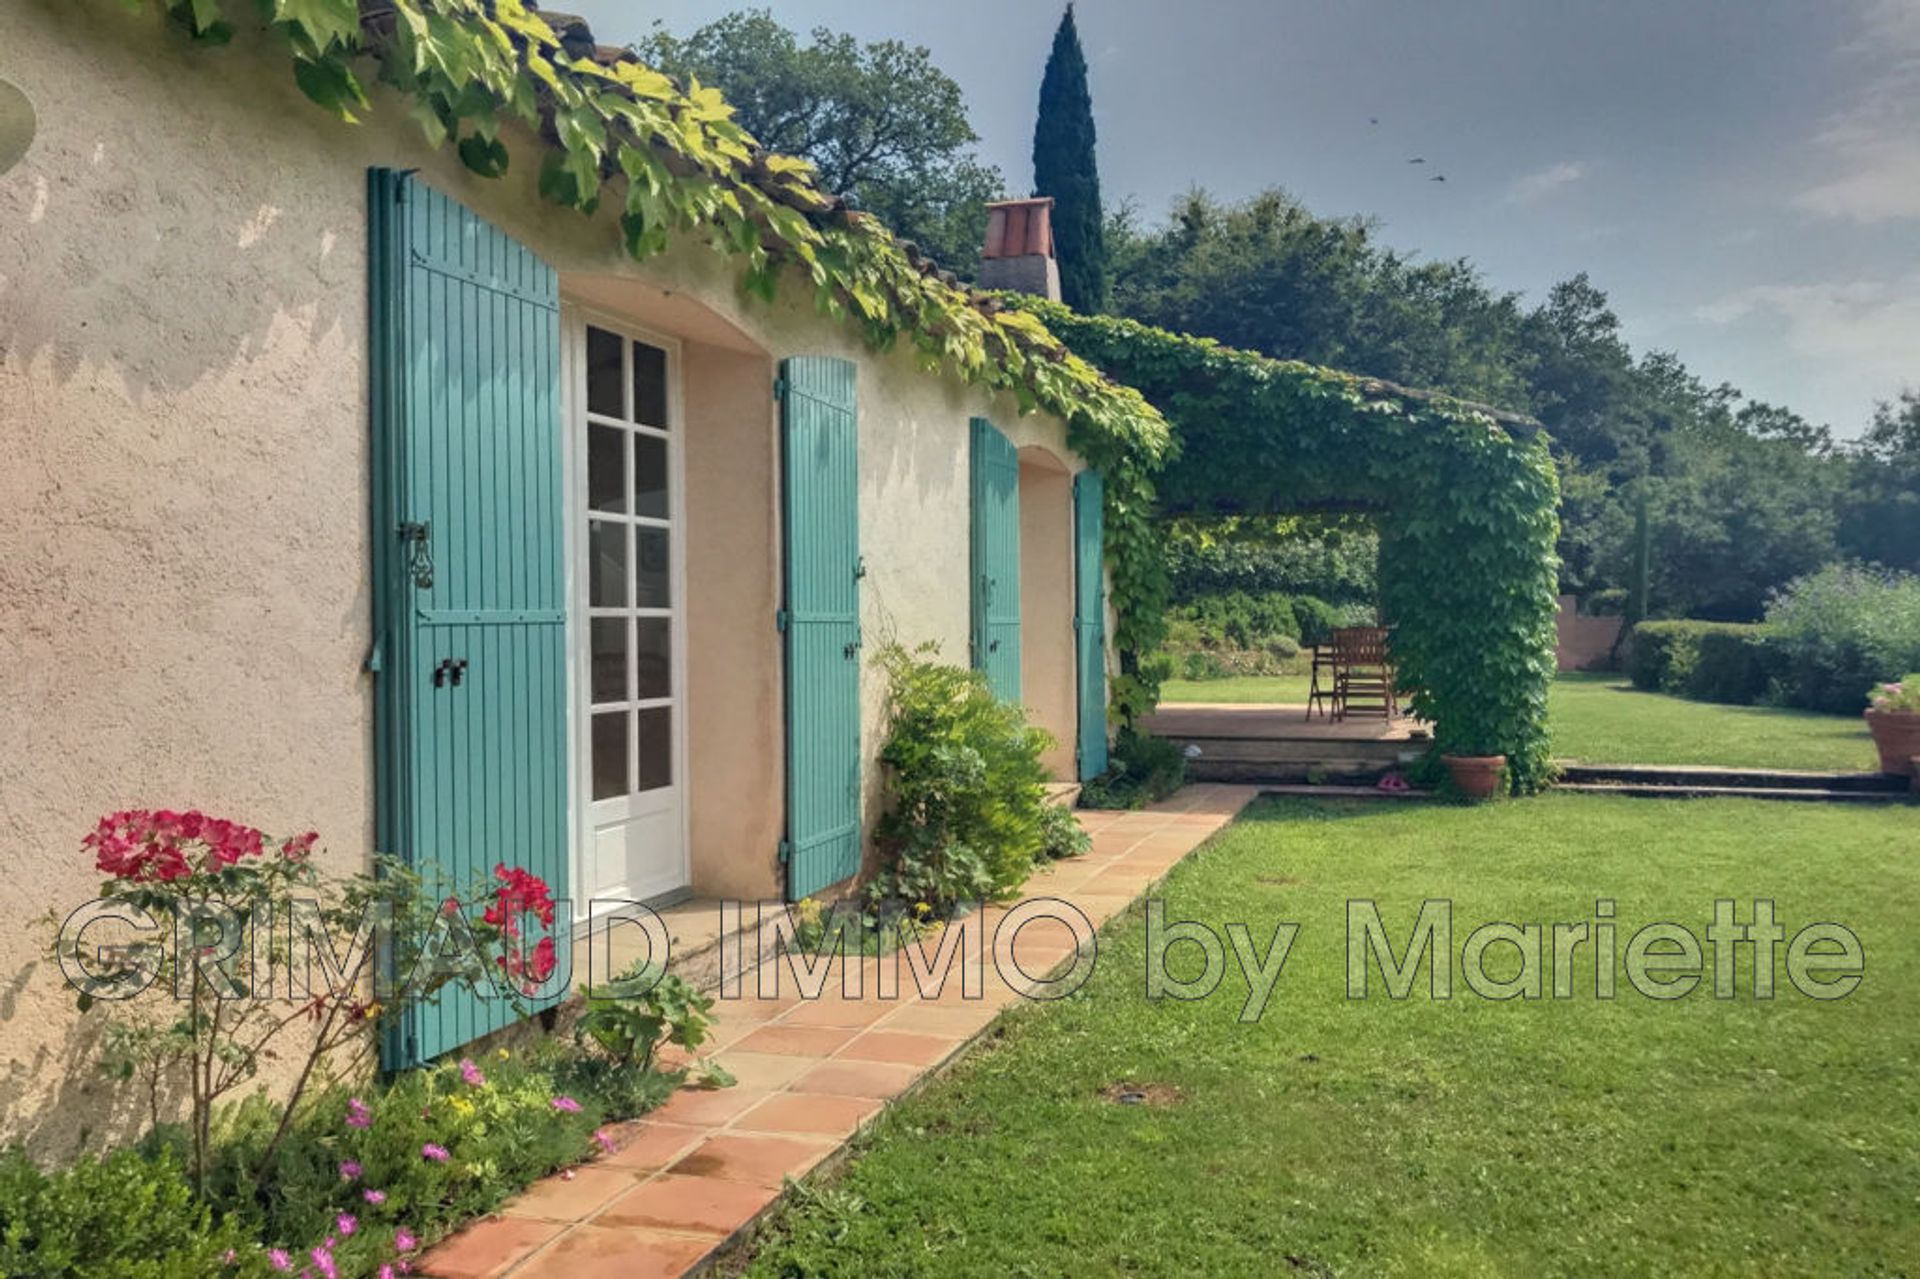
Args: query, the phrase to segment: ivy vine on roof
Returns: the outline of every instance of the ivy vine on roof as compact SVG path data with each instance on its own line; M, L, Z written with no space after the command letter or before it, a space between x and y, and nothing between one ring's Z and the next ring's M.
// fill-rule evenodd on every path
M664 250L674 234L698 233L741 263L741 286L752 295L771 301L784 272L807 277L821 313L859 323L870 346L890 350L904 335L928 372L950 369L970 382L1014 394L1022 412L1043 408L1068 422L1070 445L1106 477L1108 558L1115 584L1116 645L1135 651L1157 620L1157 558L1147 517L1153 503L1152 476L1172 446L1166 422L1135 390L1110 381L1067 349L1032 315L966 289L873 218L820 191L807 161L764 151L739 124L718 89L671 80L622 49L596 45L581 20L553 15L554 23L522 0L121 0L134 10L155 3L198 40L219 44L231 37L237 14L247 11L286 40L296 85L313 101L350 123L371 109L366 72L399 92L433 147L453 146L466 166L485 177L501 176L511 161L503 128L513 122L536 131L543 143L539 187L546 198L589 214L616 200L626 252L638 260ZM1124 676L1112 684L1113 709L1124 721L1145 707L1138 684Z
M1513 790L1534 790L1550 773L1546 698L1555 667L1557 477L1539 423L1516 414L1298 362L1274 359L1121 319L1082 316L1054 303L1007 298L1038 317L1101 370L1138 388L1172 422L1181 450L1157 479L1162 505L1169 511L1224 514L1358 508L1378 513L1380 609L1391 625L1399 673L1416 713L1433 723L1438 753L1508 756Z

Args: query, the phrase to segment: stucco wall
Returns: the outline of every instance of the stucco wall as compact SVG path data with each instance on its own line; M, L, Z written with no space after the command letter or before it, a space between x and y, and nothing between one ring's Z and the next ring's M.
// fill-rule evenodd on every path
M0 182L0 421L9 465L0 469L0 724L0 858L17 922L89 896L95 880L76 843L99 812L133 805L201 805L280 831L318 827L336 864L363 864L372 838L369 570L364 168L408 167L529 243L571 279L619 282L656 322L686 338L688 421L712 432L689 447L695 876L709 890L755 892L778 886L765 854L781 823L777 654L761 635L777 577L768 369L787 353L836 354L861 361L861 484L867 642L937 640L953 661L967 660L967 418L990 415L1018 445L1041 444L1069 459L1062 424L917 370L908 352L872 357L849 328L819 319L798 287L771 309L740 300L728 265L694 244L640 267L621 255L614 227L538 201L534 145L520 138L509 178L489 183L425 148L392 99L381 94L368 124L343 127L296 93L279 49L246 31L227 49L202 49L114 5L15 0L0 8L0 70L36 102L42 128L25 160ZM31 932L14 927L0 941L7 986L0 1000L0 1136L32 1135L46 1153L70 1151L83 1124L96 1142L124 1124L84 1060L67 999ZM883 687L870 670L864 687L869 818L877 801Z
M1077 721L1076 659L1073 630L1074 596L1072 480L1061 461L1045 449L1029 448L1020 454L1019 495L1021 550L1021 614L1022 698L1035 722L1052 734L1056 743L1043 759L1057 781L1077 781L1075 762Z
M766 357L690 342L682 351L685 416L688 764L692 887L700 895L747 899L780 896L783 887L777 855L784 814L784 746L778 716L767 715L783 701L781 647L772 621L780 599L777 474L770 398L772 368Z

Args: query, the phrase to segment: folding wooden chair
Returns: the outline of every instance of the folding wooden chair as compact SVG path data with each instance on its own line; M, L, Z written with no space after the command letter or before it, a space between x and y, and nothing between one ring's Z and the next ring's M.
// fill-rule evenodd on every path
M1333 633L1335 697L1335 719L1343 719L1353 714L1393 719L1397 714L1397 699L1394 686L1394 673L1388 646L1388 631L1378 627L1337 628Z
M1338 719L1337 682L1338 669L1333 648L1330 644L1314 644L1311 650L1311 680L1306 719L1311 720L1317 705L1323 717ZM1325 687L1322 682L1323 670L1326 674Z

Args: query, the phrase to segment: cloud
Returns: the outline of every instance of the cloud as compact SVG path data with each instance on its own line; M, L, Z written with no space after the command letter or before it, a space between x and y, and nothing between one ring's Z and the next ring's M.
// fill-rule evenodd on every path
M1506 197L1510 203L1529 204L1540 201L1560 189L1585 177L1588 169L1584 162L1559 161L1541 170L1518 177L1508 185Z
M1920 217L1920 0L1870 0L1864 12L1860 36L1842 50L1859 85L1850 106L1829 119L1812 142L1826 160L1827 176L1794 197L1794 205L1818 216L1867 223Z
M1695 319L1721 327L1754 320L1770 320L1782 326L1788 351L1806 360L1840 369L1851 376L1890 390L1920 377L1920 272L1901 279L1860 280L1791 285L1761 285L1740 290L1694 310Z

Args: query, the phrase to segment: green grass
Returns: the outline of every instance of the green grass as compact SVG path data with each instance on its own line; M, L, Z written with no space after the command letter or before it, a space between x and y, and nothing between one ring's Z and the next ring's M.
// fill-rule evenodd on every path
M1912 856L1913 810L1555 797L1477 807L1267 801L1175 871L1164 890L1168 919L1247 924L1261 954L1280 921L1302 927L1263 1019L1239 1023L1246 987L1231 956L1216 998L1149 1001L1143 992L1144 927L1137 909L1103 934L1094 979L1072 999L1011 1014L1000 1037L889 1115L847 1170L778 1215L751 1274L1201 1275L1897 1274L1920 1254L1920 1091L1912 1086L1920 1033L1912 1002L1920 986L1920 865ZM1592 946L1576 951L1569 999L1493 1002L1470 993L1457 975L1451 1000L1385 998L1345 996L1345 903L1372 898L1401 946L1423 898L1452 900L1455 951L1479 922L1593 921L1597 897L1616 898L1621 952L1637 926L1671 919L1703 935L1715 898L1772 899L1789 936L1809 920L1840 920L1857 932L1867 957L1865 981L1845 1000L1818 1003L1795 992L1778 961L1775 999L1751 997L1752 947L1740 946L1735 999L1649 1000L1621 981L1617 999L1595 999ZM1119 1083L1169 1085L1181 1099L1166 1107L1112 1105L1100 1092ZM1184 977L1200 968L1198 950L1184 945L1169 965ZM1488 960L1504 976L1518 960L1502 946Z
M1697 763L1804 770L1877 771L1877 756L1862 718L1779 708L1709 704L1637 690L1621 676L1568 673L1557 678L1551 694L1550 719L1556 755L1588 762L1670 764Z
M1299 673L1276 676L1242 676L1200 681L1173 678L1164 682L1161 701L1169 703L1273 703L1306 705L1310 689L1310 673Z
M1550 721L1555 756L1592 763L1696 764L1823 771L1876 771L1878 761L1862 718L1774 708L1709 704L1638 690L1619 675L1572 673L1557 676L1550 695ZM1306 699L1307 677L1252 677L1215 681L1168 681L1163 701L1303 704Z

